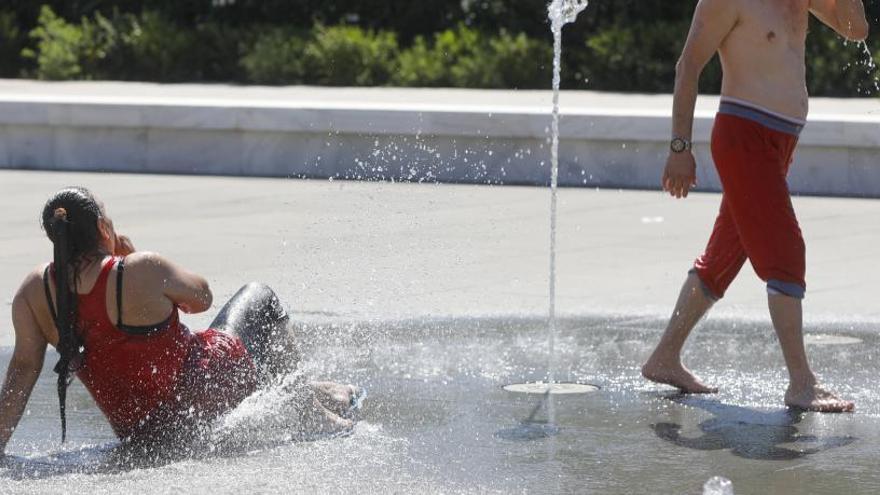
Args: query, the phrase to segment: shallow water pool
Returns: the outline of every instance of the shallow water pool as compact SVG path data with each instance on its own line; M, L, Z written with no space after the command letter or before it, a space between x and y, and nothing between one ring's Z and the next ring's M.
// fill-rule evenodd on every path
M570 318L560 321L556 367L559 381L599 385L599 392L551 396L510 393L501 388L507 384L542 380L546 369L546 328L542 320L499 318L310 324L303 332L307 358L302 369L307 376L357 383L369 390L357 426L350 436L294 441L278 429L277 419L285 417L285 402L259 401L237 414L244 440L237 449L180 460L143 464L111 461L116 440L81 385L71 388L68 444L60 446L52 352L25 417L7 451L17 457L0 472L0 493L69 493L75 489L97 493L618 493L700 493L704 481L717 474L732 479L736 493L880 493L880 399L875 386L878 334L871 325L839 323L807 327L809 350L815 367L827 384L857 402L857 413L840 415L798 414L781 407L786 376L778 347L768 322L718 319L700 325L686 351L688 365L722 392L712 396L679 396L666 388L648 384L638 376L639 366L659 337L663 320L619 316ZM547 424L551 399L557 423Z

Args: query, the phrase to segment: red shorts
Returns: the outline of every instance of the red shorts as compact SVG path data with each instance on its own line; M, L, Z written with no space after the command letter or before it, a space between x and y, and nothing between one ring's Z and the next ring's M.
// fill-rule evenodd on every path
M722 298L747 258L757 274L766 283L769 293L803 298L805 290L805 244L792 206L786 177L803 123L771 112L743 101L724 98L712 131L711 151L722 185L723 195L719 214L705 252L696 260L693 271L698 275L707 294L716 299Z

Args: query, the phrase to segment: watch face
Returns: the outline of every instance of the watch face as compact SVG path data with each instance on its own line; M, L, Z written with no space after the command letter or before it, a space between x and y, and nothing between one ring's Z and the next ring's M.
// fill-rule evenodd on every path
M670 147L672 151L678 153L682 152L686 149L686 145L685 141L680 138L675 138L670 142Z

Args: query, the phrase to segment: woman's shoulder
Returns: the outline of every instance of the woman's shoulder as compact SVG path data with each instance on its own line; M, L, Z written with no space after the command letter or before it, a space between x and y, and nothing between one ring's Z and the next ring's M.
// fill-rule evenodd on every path
M50 263L46 262L35 267L27 273L22 281L16 294L16 297L25 297L30 303L32 298L36 295L44 294L44 274Z
M157 281L162 281L168 276L170 263L168 259L158 253L150 251L140 251L129 254L123 258L125 276L145 281L153 279Z
M122 258L125 266L125 270L160 271L168 264L168 260L158 253L150 251L139 251L130 254Z
M49 338L48 332L52 331L51 318L49 314L49 305L43 278L44 273L49 264L48 262L36 266L26 274L13 299L12 304L13 315L18 314L19 316L27 314L32 315L38 328ZM21 319L16 320L14 315L14 321L21 321Z

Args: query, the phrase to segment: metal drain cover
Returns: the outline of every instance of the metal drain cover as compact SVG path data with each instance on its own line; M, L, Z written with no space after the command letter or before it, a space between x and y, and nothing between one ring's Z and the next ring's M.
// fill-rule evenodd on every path
M554 383L536 382L534 383L523 383L506 385L502 388L506 391L515 393L534 394L542 395L546 394L555 395L582 394L595 392L601 389L597 386L588 384L570 383Z
M854 345L862 342L861 339L853 337L841 335L825 334L804 334L804 340L805 344L814 345Z

